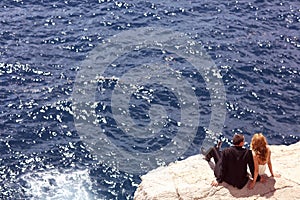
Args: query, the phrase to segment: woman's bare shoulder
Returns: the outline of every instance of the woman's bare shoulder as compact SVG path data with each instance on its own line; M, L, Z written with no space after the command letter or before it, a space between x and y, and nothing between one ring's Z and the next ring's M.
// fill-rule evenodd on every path
M268 145L267 147L267 150L269 154L271 153L271 149Z

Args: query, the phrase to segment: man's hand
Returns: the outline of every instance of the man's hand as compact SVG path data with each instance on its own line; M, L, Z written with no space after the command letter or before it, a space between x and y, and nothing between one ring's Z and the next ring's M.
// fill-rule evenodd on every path
M216 185L217 187L219 183L216 181L212 181L211 185L216 187Z

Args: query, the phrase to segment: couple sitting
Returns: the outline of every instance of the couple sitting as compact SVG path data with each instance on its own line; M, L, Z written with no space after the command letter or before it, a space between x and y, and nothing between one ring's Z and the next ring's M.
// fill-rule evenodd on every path
M219 183L225 182L241 190L247 183L249 179L247 168L248 164L250 171L252 175L252 180L249 182L248 187L249 189L253 189L256 182L260 181L265 183L265 173L266 165L268 165L272 177L277 176L273 172L271 160L271 153L270 149L267 145L266 139L263 135L259 133L254 135L251 142L251 147L252 151L247 149L243 147L245 142L245 137L241 134L235 134L233 138L233 146L220 151L220 143L215 147L211 148L204 154L207 161L208 161L212 158L214 159L215 163L214 173L216 177L216 181L211 182L213 186L218 186Z

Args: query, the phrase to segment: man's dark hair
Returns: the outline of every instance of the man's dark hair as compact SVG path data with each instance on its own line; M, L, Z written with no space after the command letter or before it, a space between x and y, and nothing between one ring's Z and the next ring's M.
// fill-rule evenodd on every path
M239 145L240 143L244 141L244 136L241 134L235 134L233 137L233 144L235 145Z

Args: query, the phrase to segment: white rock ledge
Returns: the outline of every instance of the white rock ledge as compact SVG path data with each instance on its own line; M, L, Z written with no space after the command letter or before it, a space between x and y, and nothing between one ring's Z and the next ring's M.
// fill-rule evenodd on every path
M246 186L240 190L225 183L220 184L217 188L210 185L211 181L214 180L214 176L213 171L207 161L204 160L202 155L198 155L192 156L184 160L172 163L168 166L155 169L146 174L141 177L142 181L135 192L134 197L135 200L173 200L220 199L226 199L230 200L235 199L255 199L260 200L264 199L273 200L273 199L296 200L300 200L300 142L289 146L280 145L276 146L270 146L272 153L273 172L281 174L281 178L275 178L269 177L266 183L256 183L254 190L249 190ZM270 176L269 170L266 175Z

